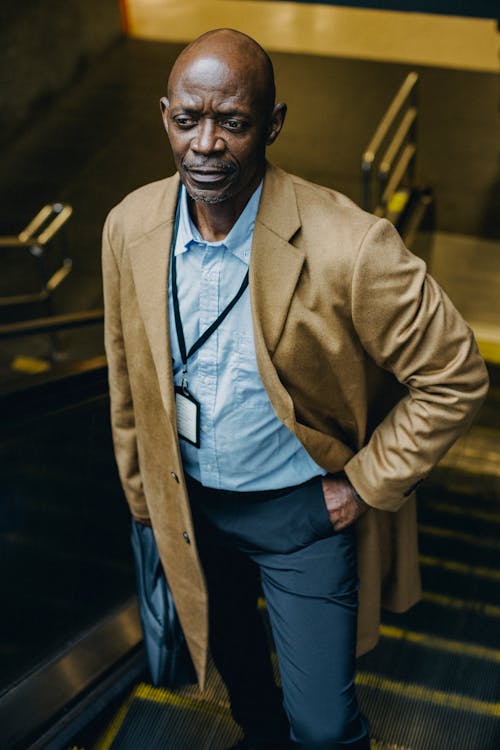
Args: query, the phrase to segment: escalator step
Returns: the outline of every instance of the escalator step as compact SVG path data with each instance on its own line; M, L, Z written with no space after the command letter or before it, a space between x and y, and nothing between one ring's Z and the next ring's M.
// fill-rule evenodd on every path
M196 700L178 693L152 687L140 682L136 687L95 746L94 750L170 750L223 750L236 742L239 736L239 731L235 723L231 719L228 708L206 700Z

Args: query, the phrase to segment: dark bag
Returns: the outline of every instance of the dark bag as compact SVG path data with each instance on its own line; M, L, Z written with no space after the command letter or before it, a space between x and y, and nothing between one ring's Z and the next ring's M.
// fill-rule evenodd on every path
M164 573L153 532L151 528L132 519L132 528L131 539L136 571L138 601L146 655L153 685L172 688L196 682L196 675L177 613L175 607L173 597Z

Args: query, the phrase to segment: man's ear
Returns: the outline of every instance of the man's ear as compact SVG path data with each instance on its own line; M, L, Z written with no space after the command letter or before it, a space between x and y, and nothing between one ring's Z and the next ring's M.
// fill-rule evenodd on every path
M285 120L287 109L287 105L284 103L277 103L274 107L271 115L266 143L268 146L273 144L281 131Z
M169 106L169 102L166 96L160 98L160 105L163 123L165 129L168 135L168 122Z

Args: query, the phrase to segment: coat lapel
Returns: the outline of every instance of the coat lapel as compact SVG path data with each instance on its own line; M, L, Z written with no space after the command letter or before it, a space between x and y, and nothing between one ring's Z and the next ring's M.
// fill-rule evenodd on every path
M278 417L292 429L294 418L293 404L289 395L282 385L271 359L278 342L286 320L291 301L303 267L305 255L289 242L301 227L296 201L295 193L291 179L278 168L268 165L259 210L255 224L250 269L250 287L256 354L260 374L267 391L272 398L273 407Z
M168 273L175 211L179 179L169 180L157 205L146 207L149 212L148 224L153 228L136 239L128 248L139 307L154 361L163 403L168 414L173 415L174 411L173 382L169 336L168 310L167 299Z
M277 168L268 164L263 191L254 231L250 274L254 320L261 331L268 352L272 356L280 337L288 311L303 266L305 255L289 242L300 228L301 224L298 212L293 184L289 176Z

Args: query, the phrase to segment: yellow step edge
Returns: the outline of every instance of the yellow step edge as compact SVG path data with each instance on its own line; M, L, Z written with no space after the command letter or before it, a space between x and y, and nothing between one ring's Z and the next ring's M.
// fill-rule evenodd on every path
M399 696L403 698L428 703L445 708L449 708L496 718L500 717L500 703L486 702L456 693L451 693L426 687L419 684L401 682L382 677L371 673L361 672L356 675L356 685Z
M500 523L500 513L489 511L484 511L470 507L465 508L445 502L437 501L432 501L427 504L430 509L456 516L463 516L487 522L488 523Z
M192 709L198 709L202 706L204 712L220 715L221 711L225 711L229 709L229 704L223 701L216 701L212 698L208 700L202 697L198 699L179 694L175 691L164 688L157 688L146 683L139 683L133 691L133 697L136 698L156 703L164 703L181 708Z
M446 608L473 611L485 616L495 618L500 618L500 606L485 602L470 600L456 598L428 591L424 591L422 597L424 601Z
M131 704L134 698L133 692L124 702L120 707L101 737L93 747L92 750L109 750L112 744L125 720Z
M464 532L460 532L425 524L418 524L418 528L419 532L425 535L454 540L481 547L500 551L500 540L491 537L483 538L476 535Z
M383 638L401 640L409 643L413 645L417 645L443 652L454 653L484 660L491 662L500 663L500 650L490 648L471 643L457 641L428 634L382 624L380 627L380 634Z
M500 581L500 570L489 568L482 566L474 566L458 562L459 561L443 559L425 555L420 555L419 560L421 565L429 567L437 567L450 572L481 578L487 580Z
M148 701L157 704L167 704L181 709L200 710L202 706L204 712L214 715L229 710L229 705L221 702L208 701L202 698L198 699L182 696L173 691L163 688L157 688L146 683L142 682L137 684L119 710L97 743L93 746L92 750L110 750L112 744L123 724L133 701L137 699Z
M366 672L359 672L356 676L356 685L398 696L405 699L428 703L444 708L458 710L495 718L500 717L500 704L472 698L461 694L432 689L416 683L406 683L379 676L375 674ZM160 688L155 688L144 683L140 683L120 710L110 728L101 741L92 750L108 750L122 725L130 706L131 701L137 698L159 704L166 704L181 708L188 708L199 711L203 707L203 712L219 713L220 709L204 701L182 697L168 690Z

